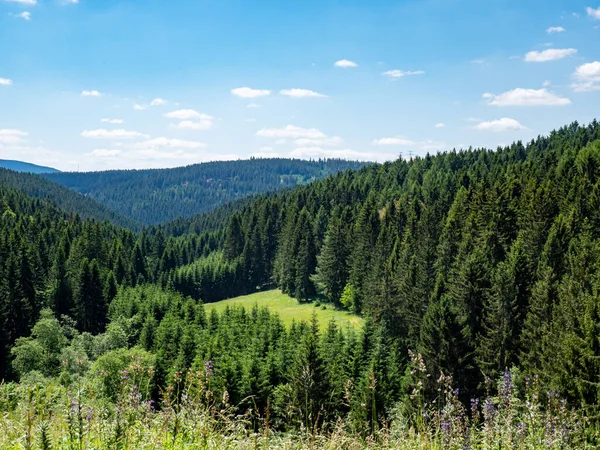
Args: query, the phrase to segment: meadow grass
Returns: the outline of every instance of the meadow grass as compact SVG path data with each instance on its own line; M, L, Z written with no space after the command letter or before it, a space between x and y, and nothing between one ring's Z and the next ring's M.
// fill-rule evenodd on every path
M270 290L212 303L204 304L208 314L212 310L216 310L220 315L227 307L240 306L244 306L248 311L256 304L259 308L266 307L278 314L283 323L287 326L291 325L293 321L299 322L302 321L310 322L313 313L316 313L317 318L322 332L326 329L330 320L334 320L340 328L344 330L348 327L358 331L362 328L364 321L362 318L347 311L341 310L337 310L330 304L324 304L326 309L322 309L322 306L315 306L315 302L309 303L302 303L278 290Z

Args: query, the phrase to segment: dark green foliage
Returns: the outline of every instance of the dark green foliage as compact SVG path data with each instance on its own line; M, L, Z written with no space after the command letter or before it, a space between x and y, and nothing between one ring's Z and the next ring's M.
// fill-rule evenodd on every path
M0 168L0 186L17 189L30 196L41 199L51 199L60 208L66 211L79 214L83 218L93 218L100 221L109 221L119 226L125 227L134 230L139 228L139 224L112 210L108 207L97 201L89 197L76 192L50 180L46 179L41 175L37 175L32 173L19 173Z
M574 124L524 145L520 142L495 150L469 150L369 166L337 174L294 189L257 196L203 216L136 233L60 211L52 202L36 200L11 189L0 188L0 264L1 376L14 379L10 355L19 356L16 367L19 372L41 347L27 338L44 305L75 320L79 330L105 334L93 338L112 351L111 342L142 347L156 359L151 396L159 401L162 388L176 386L181 375L191 370L208 374L213 391L241 412L253 408L248 420L253 428L270 403L274 426L284 428L347 419L355 429L375 431L386 423L388 413L415 378L410 373L409 350L420 352L433 380L450 374L463 399L479 397L506 368L519 367L527 378L538 376L542 387L559 391L571 402L593 408L600 400L600 172L600 125L596 122L584 127ZM360 337L332 326L321 336L314 325L294 324L288 331L269 311L233 309L206 317L200 301L211 302L252 292L273 284L304 302L318 293L365 316L366 326ZM424 381L425 398L432 401L439 395L432 381Z
M44 174L45 177L83 194L88 195L114 210L135 221L149 225L156 224L183 217L190 217L213 209L228 202L250 195L306 183L340 171L360 168L365 163L333 159L313 161L280 159L253 159L247 160L205 163L170 169L133 170L80 173L66 173Z

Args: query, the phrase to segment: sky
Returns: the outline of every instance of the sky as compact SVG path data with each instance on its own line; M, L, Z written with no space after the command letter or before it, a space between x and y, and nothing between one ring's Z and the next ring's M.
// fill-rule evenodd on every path
M242 159L251 157L340 158L381 161L471 147L495 148L519 140L526 141L574 121L586 123L600 116L600 0L165 0L0 0L0 159L15 159L72 171L173 167L208 161Z

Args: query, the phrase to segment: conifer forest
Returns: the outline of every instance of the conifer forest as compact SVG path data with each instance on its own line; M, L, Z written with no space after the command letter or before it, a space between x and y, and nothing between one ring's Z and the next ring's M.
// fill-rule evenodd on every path
M167 170L37 174L0 169L0 448L5 449L452 449L557 449L600 448L600 123L574 123L528 142L518 141L498 149L472 148L369 164L340 160L251 159ZM208 308L215 302L275 290L315 309L311 319L284 322L276 309L243 302L220 310ZM332 320L323 328L316 319L323 310L344 311L363 320L357 329ZM200 181L183 185L180 178L189 176Z

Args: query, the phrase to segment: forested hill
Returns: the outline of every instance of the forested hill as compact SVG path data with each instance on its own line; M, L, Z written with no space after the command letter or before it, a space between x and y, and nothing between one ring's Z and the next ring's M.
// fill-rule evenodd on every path
M584 128L575 123L525 145L518 142L506 148L453 152L364 168L357 172L347 172L288 192L261 197L232 216L225 231L220 253L174 271L171 283L183 293L213 301L274 281L282 290L303 301L319 293L331 301L367 316L395 344L404 365L408 349L418 350L435 377L441 371L452 376L464 396L482 394L487 376L494 380L505 368L518 367L531 376L535 375L573 401L595 405L599 398L600 320L600 125L595 121Z
M180 217L190 217L251 194L261 193L285 187L291 187L325 177L333 173L361 167L364 163L334 159L312 161L283 159L251 159L245 160L205 163L171 169L114 171L79 173L60 173L44 175L49 179L96 199L110 208L136 221L146 224L156 224L176 219Z
M38 173L36 174L45 173L55 173L60 172L56 169L52 168L33 164L20 161L10 160L0 160L0 168L2 168L19 172Z
M150 228L138 233L63 212L50 202L35 199L0 185L0 380L36 380L53 377L61 383L100 387L99 396L115 400L121 390L121 371L144 359L150 365L147 398L168 405L160 393L175 392L187 375L210 378L210 408L234 408L236 414L272 413L273 426L282 430L315 428L344 421L367 433L387 425L393 411L416 426L425 415L413 413L424 407L443 418L441 391L467 406L450 405L457 416L470 409L476 422L481 408L487 418L507 412L505 399L526 391L565 412L553 426L559 428L573 405L597 425L600 386L600 123L585 126L573 124L526 144L520 142L495 150L469 150L363 167L288 190L261 195L242 204L202 218L205 231L171 236L168 228ZM318 325L297 324L287 329L266 311L227 310L207 316L202 304L254 292L266 285L276 285L302 302L315 297L364 316L365 328L358 337L331 326L321 336ZM469 400L491 396L481 407ZM49 328L59 335L49 340Z
M116 225L134 230L140 228L140 224L112 210L93 199L71 190L59 184L32 173L21 173L0 168L0 186L17 189L30 196L40 199L50 199L55 202L58 207L66 211L78 214L83 218L93 218L99 221L103 221L108 220Z

